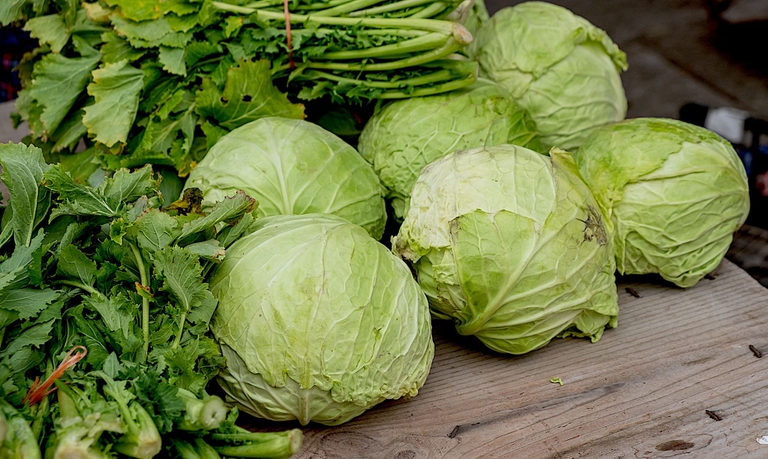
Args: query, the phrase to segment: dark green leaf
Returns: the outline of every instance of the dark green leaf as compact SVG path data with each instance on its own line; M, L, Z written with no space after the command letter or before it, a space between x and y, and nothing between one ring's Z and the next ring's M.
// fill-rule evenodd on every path
M9 292L0 293L0 307L7 310L17 312L19 320L28 320L36 317L39 313L45 309L60 296L60 292L49 289L44 289L40 290L36 289L25 288L7 291Z
M89 257L74 245L70 244L60 250L57 268L57 274L82 283L87 286L93 286L95 280L97 268L96 263Z
M43 159L42 150L34 146L28 146L21 144L7 143L9 144L0 144L0 164L3 168L2 179L8 188L11 199L9 205L14 216L9 223L16 246L29 246L37 224L48 211L49 197L47 190L40 187L44 174L50 168ZM3 233L8 234L4 227Z
M191 235L208 230L220 223L230 223L236 221L244 215L253 211L257 203L254 199L248 196L242 191L238 191L235 195L226 198L222 201L216 203L209 214L204 217L193 220L184 225L179 240L182 240Z
M229 68L225 88L222 93L210 80L203 80L203 89L197 93L196 103L198 112L202 117L214 119L221 126L231 130L257 119L268 116L278 116L286 118L302 119L304 115L304 107L300 104L294 104L289 101L286 95L280 92L272 83L270 62L264 60L253 62L241 62L238 66Z

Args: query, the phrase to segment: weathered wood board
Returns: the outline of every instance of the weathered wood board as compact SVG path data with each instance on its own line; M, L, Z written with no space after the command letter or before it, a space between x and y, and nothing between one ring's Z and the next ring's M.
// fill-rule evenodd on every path
M620 308L619 328L608 330L597 344L577 339L558 339L538 351L518 357L493 354L472 340L458 337L447 323L435 325L436 355L430 376L417 397L385 403L339 427L310 426L303 428L306 438L298 459L350 458L657 458L679 456L698 458L768 458L768 445L761 445L756 439L768 434L768 291L737 266L725 260L711 278L686 291L647 278L625 279L619 283ZM758 359L749 346L767 354ZM563 386L549 382L552 377L562 378ZM640 297L633 297L626 289L631 287Z

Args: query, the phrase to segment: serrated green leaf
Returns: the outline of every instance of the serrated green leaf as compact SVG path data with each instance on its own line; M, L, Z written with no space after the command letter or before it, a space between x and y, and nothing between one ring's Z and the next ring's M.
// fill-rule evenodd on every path
M96 368L101 368L104 362L112 351L109 346L106 345L103 334L99 330L94 322L81 314L73 314L73 319L77 327L78 339L77 344L82 344L88 349L88 353L85 359L91 365Z
M70 244L60 250L57 268L57 274L80 282L87 286L93 286L95 280L97 268L96 263L84 253L74 245Z
M213 239L190 244L185 246L186 249L200 258L210 261L219 262L223 260L225 255L225 250L220 244L218 240Z
M117 215L118 207L109 202L101 195L96 192L92 187L75 182L64 170L60 165L54 165L44 174L45 184L47 188L59 194L60 203L53 209L52 218L61 215L78 215L85 216L89 215L111 217Z
M158 58L159 62L163 65L163 69L170 73L182 76L187 76L187 71L184 58L185 52L184 48L173 48L162 46L159 49Z
M218 89L212 81L207 79L203 81L203 89L197 93L196 98L197 111L201 116L215 120L220 126L231 130L257 119L268 116L277 116L286 118L303 119L304 115L304 105L291 103L285 94L281 92L272 84L271 73L271 65L266 59L254 62L241 62L239 66L230 68L227 73L227 81L223 92Z
M24 26L24 30L29 32L32 37L37 38L40 42L49 44L53 53L60 53L69 40L70 36L63 17L57 13L49 15L32 18L27 21Z
M118 143L125 143L129 132L132 126L138 109L140 93L143 87L143 72L131 66L125 60L112 64L106 64L103 68L93 71L93 82L88 85L88 94L95 98L95 103L84 108L85 112L83 123L88 129L89 134L96 140L109 147L113 146Z
M82 119L84 114L84 110L77 110L75 113L65 118L52 135L51 140L56 141L51 150L57 153L64 150L69 151L74 151L80 141L87 133L87 129L82 123Z
M128 41L120 37L112 30L101 35L104 42L100 50L103 57L102 59L104 63L115 63L124 60L131 62L136 61L146 54L146 51L132 47Z
M23 8L27 2L27 0L3 0L0 4L0 25L7 26L12 23L23 19Z
M198 7L190 3L186 0L107 0L107 4L111 6L120 6L123 16L134 21L146 21L160 18L170 13L181 15L193 13L197 11Z
M38 348L48 342L51 338L51 334L53 327L54 319L44 323L36 324L24 330L9 343L0 353L0 359L3 359L7 356L12 356L16 353L28 348Z
M187 45L186 49L185 58L187 66L190 67L194 65L199 61L209 56L222 53L222 49L220 45L213 43L201 41L193 41Z
M0 293L0 307L7 310L17 312L19 320L28 320L35 317L60 296L60 292L50 289L35 289L26 288L22 289L12 290L4 293Z
M122 294L117 294L109 297L97 296L91 296L86 298L84 302L88 308L98 312L107 329L113 332L120 331L130 330L134 319L130 312L132 304L128 298Z
M134 231L136 231L136 238L140 248L152 252L156 252L170 245L174 242L181 232L178 223L175 218L167 214L156 209L152 209L137 219L134 225Z
M2 174L2 179L8 189L11 198L9 204L13 217L9 223L16 246L29 246L32 240L36 225L47 212L50 204L50 196L47 190L40 186L44 173L51 167L45 163L42 152L38 147L21 144L14 144L10 142L6 144L0 144L0 165L3 169Z
M41 248L44 237L44 233L41 229L28 246L22 245L16 245L11 256L5 260L0 265L0 289L23 288L29 281L28 268L33 261L36 253Z
M169 292L178 300L182 310L188 311L200 304L206 296L207 289L201 275L202 268L199 263L198 257L181 247L175 246L168 246L154 253L154 263L156 271L162 274L164 280L162 290Z
M256 200L248 196L243 191L239 191L235 194L215 204L208 215L191 221L184 224L179 240L183 239L194 234L202 232L212 228L219 223L229 223L234 221L246 214L252 212L256 205Z
M115 14L113 14L110 19L114 28L120 35L125 37L135 47L134 41L151 42L159 42L167 35L173 33L172 29L167 21L163 19L148 21L138 22L130 20Z
M222 247L226 248L228 247L242 236L250 231L250 227L254 223L255 219L252 211L243 215L234 226L230 226L225 228L217 235L217 239Z
M112 177L106 178L99 187L98 190L110 204L117 206L135 201L141 197L152 193L156 188L157 184L152 175L152 169L150 165L146 165L138 170L133 172L123 169L116 171Z
M102 371L110 377L113 378L117 378L119 374L123 367L119 360L117 355L113 352L111 352L103 364Z
M90 56L74 58L68 58L58 54L49 54L44 56L34 65L32 85L21 92L39 105L40 114L39 119L43 129L39 131L35 130L31 131L38 135L52 134L59 126L78 98L83 92L93 71L99 63L101 56L97 54Z

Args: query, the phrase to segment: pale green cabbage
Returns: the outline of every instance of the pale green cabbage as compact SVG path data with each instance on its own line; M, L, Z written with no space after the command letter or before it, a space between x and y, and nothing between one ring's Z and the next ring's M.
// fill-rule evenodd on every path
M658 273L665 279L681 287L691 287L719 264L731 244L733 234L744 222L749 212L749 189L744 167L730 143L712 132L700 127L670 119L639 118L625 121L601 128L573 155L581 172L615 229L615 254L618 271L623 274Z
M393 251L412 264L436 318L452 319L458 332L464 335L474 335L490 348L499 352L522 354L543 346L556 336L583 336L598 341L607 325L616 326L618 309L611 242L597 205L568 153L554 149L546 156L521 147L505 145L454 152L427 166L414 186L409 210L398 234L393 241Z
M627 68L626 56L611 40L605 32L565 8L545 2L527 2L499 10L475 33L475 39L468 49L471 56L478 61L482 74L504 85L531 115L536 123L546 149L553 146L567 150L576 149L597 126L625 119L627 104L619 73Z
M365 159L372 163L383 184L388 190L387 196L391 201L395 217L402 220L406 212L411 190L422 168L432 161L456 150L511 143L535 149L541 148L535 125L526 111L516 104L507 90L497 84L486 80L468 88L440 95L401 100L388 104L374 114L365 126L359 140L358 149Z
M258 216L294 214L324 213L337 215L363 227L376 239L382 236L386 220L384 190L371 166L357 152L354 148L333 134L314 124L306 121L275 117L267 117L249 123L234 130L220 138L190 174L185 188L201 188L206 202L216 202L241 190L258 200Z
M304 425L311 421L329 425L341 424L384 400L415 395L426 380L434 353L429 310L425 296L412 276L408 266L358 226L331 215L271 216L257 220L253 233L235 242L227 251L227 256L213 274L209 287L219 302L212 323L212 331L220 343L227 365L218 378L222 387L241 409L256 416L274 420L297 420Z

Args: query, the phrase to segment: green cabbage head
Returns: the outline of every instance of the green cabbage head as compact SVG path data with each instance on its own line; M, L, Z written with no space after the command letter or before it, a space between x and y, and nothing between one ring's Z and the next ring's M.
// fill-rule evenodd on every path
M294 214L324 213L337 215L363 227L376 239L382 236L386 220L384 189L370 164L365 161L354 148L333 134L312 123L301 120L273 117L267 117L246 124L221 137L189 175L185 188L200 188L206 202L215 202L242 190L259 201L257 212L259 216Z
M625 54L614 44L605 32L565 8L545 2L527 2L499 10L478 30L468 51L480 65L481 73L505 86L534 119L547 149L553 146L568 150L577 148L596 127L624 119L628 108L619 73L627 68Z
M396 219L402 220L406 212L411 190L422 168L432 161L456 150L511 143L537 150L541 147L535 125L526 111L517 104L502 86L487 80L468 88L440 95L400 100L386 105L374 114L364 128L358 143L358 150L374 167L388 193Z
M664 279L684 288L693 286L705 275L717 267L731 244L733 234L744 222L749 212L749 189L744 167L730 143L705 128L670 119L638 118L606 126L595 132L574 156L581 172L610 221L615 233L615 254L618 271L623 274L659 273Z
M434 355L430 317L427 301L407 266L361 228L334 215L270 216L256 221L253 233L237 241L228 249L226 258L213 273L209 287L219 302L212 323L213 333L219 341L228 366L219 375L220 385L241 409L253 415L273 420L298 420L302 425L312 421L328 425L336 425L345 422L384 400L416 395L426 378Z
M556 336L579 336L598 341L607 325L616 326L618 306L610 239L597 205L568 153L553 148L549 157L519 146L506 145L454 152L427 166L414 186L409 210L399 232L393 241L393 251L412 264L436 318L452 319L459 334L475 336L491 349L512 354L523 354L543 346Z

